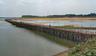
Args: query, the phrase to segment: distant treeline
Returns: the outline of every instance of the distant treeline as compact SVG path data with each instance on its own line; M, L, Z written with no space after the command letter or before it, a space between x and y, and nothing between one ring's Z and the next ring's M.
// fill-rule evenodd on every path
M54 15L42 16L38 16L28 15L24 15L21 17L26 18L53 18L57 17L55 18L62 17L96 17L96 13L92 13L88 14L79 14L81 15L72 14L60 15Z
M31 18L36 18L40 16L38 16L28 15L24 15L21 17L28 18L26 17Z

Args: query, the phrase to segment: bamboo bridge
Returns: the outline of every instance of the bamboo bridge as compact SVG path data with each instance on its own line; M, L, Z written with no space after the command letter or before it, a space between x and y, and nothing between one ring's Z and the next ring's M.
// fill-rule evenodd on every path
M94 33L88 33L74 30L69 30L58 28L56 28L49 26L42 25L30 23L18 22L15 20L7 19L9 20L5 20L8 22L14 25L25 28L37 31L46 33L47 34L52 35L57 37L54 38L58 38L68 40L75 42L84 42L89 39L96 37L96 34Z

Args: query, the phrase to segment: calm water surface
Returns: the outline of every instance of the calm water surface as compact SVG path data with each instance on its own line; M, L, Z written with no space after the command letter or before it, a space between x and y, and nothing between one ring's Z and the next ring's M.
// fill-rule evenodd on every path
M43 24L47 25L58 26L71 25L77 25L83 27L96 27L96 21L67 21L69 20L63 21L53 21L41 20L35 20L31 21L24 21L22 22L30 23L34 23Z
M22 28L19 28L12 25L4 21L0 21L0 56L51 56L58 53L63 51L67 49L68 48L66 48L55 43L50 41L43 37L35 34L35 33L29 31Z

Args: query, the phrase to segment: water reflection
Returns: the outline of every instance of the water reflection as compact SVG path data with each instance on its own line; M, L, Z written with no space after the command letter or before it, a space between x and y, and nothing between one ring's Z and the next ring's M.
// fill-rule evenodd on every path
M2 21L0 21L0 56L51 56L58 53L63 51L67 49L67 48L64 47L56 44L56 43L50 41L43 37L29 31L21 28L16 28L18 27L13 26L10 24L6 22Z

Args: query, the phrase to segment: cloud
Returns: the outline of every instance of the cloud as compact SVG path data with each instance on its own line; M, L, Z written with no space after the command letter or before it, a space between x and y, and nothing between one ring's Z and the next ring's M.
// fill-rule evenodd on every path
M19 16L27 14L34 15L43 15L58 14L67 14L71 13L78 14L85 13L96 12L95 8L96 10L96 0L0 0L0 8L2 8L2 10L0 10L1 14L0 12L0 17L1 15L6 16Z
M5 3L2 1L0 1L0 5L3 4Z

